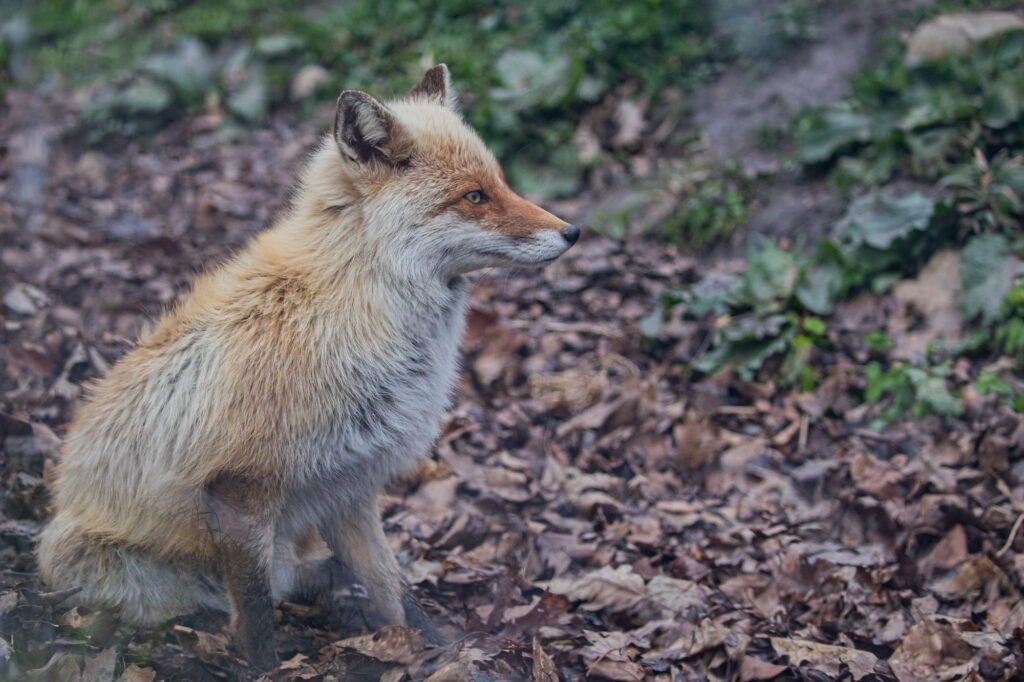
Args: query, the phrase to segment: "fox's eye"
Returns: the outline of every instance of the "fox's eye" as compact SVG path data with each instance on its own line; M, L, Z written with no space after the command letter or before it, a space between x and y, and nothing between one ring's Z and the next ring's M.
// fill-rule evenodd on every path
M481 204L486 203L487 199L486 195L482 191L474 190L464 195L464 198L468 201L473 204Z

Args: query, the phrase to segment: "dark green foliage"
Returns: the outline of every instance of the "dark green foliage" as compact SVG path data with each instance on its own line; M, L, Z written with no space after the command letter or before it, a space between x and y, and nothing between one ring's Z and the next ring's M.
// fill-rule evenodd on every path
M959 166L942 180L942 185L951 188L954 198L954 206L960 215L959 219L964 230L975 232L1001 232L1009 236L1020 233L1024 216L1024 156L1010 157L1009 149L1003 148L989 162L977 148L972 161Z
M749 214L748 199L744 182L733 173L725 173L720 177L713 177L702 180L685 189L677 210L665 221L664 236L674 242L686 245L703 245L715 239L729 235L744 224Z
M1019 361L1024 359L1024 285L1019 284L1007 292L1000 309L1001 320L995 329L994 343L997 348L1008 355L1015 357Z
M33 54L41 69L59 69L74 85L114 79L123 85L100 88L90 106L90 123L101 136L111 132L136 133L153 128L185 109L197 110L211 93L241 122L259 122L269 109L287 100L290 79L302 65L319 64L333 76L319 93L326 98L343 88L365 89L382 95L404 93L429 63L446 61L467 104L467 117L504 161L514 182L525 190L549 195L573 192L579 185L581 169L571 139L581 110L629 80L650 94L670 85L688 87L709 74L712 27L706 0L645 0L638 2L559 0L544 2L467 2L463 0L350 1L309 5L292 0L270 4L253 0L230 0L208 3L161 0L133 3L127 12L117 0L42 0L32 6ZM695 219L697 232L734 218L715 215ZM732 195L724 195L726 210L735 212Z
M882 67L864 72L852 81L852 97L828 108L804 110L796 121L796 137L800 159L807 164L835 164L833 177L839 187L847 192L857 186L883 184L897 171L927 179L937 179L978 146L988 155L1005 147L1018 148L1024 141L1024 32L1016 31L994 37L967 54L955 54L911 68L904 64L901 54L893 54Z
M706 373L732 365L744 379L756 376L770 356L783 356L775 378L805 390L813 386L813 349L829 346L823 321L811 315L830 315L834 303L861 291L882 293L902 278L913 276L939 248L963 247L960 270L963 321L982 325L967 339L944 351L966 353L996 352L1024 362L1024 311L1022 211L1024 207L1024 159L1017 154L1024 144L1024 32L1014 32L987 41L968 54L951 56L913 69L904 65L901 54L891 55L882 67L865 72L852 81L853 96L830 108L803 111L796 119L798 151L803 163L832 165L834 179L846 190L860 189L830 238L821 241L811 257L783 251L770 241L754 236L749 244L747 272L740 278L709 280L666 296L666 305L683 304L694 318L713 312L719 322L709 351L693 365ZM906 413L956 416L961 405L944 387L948 364L921 367L873 362L865 368L865 401L886 401L880 424ZM937 200L920 192L899 194L889 188L871 189L896 173L940 180ZM875 356L884 358L894 342L883 332L871 332L864 341Z
M898 363L883 372L879 362L870 362L865 369L865 386L864 401L869 402L887 401L887 405L881 412L881 421L873 426L880 427L910 411L917 418L932 414L951 417L959 416L963 409L958 399L947 390L945 378L949 370L949 362L933 367L916 367Z

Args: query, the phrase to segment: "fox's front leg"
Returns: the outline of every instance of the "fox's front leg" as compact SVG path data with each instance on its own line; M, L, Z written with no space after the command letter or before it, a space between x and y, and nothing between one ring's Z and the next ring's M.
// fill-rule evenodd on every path
M384 533L376 497L357 507L353 506L321 525L320 532L332 551L355 575L367 590L371 602L384 623L420 628L431 642L437 644L443 643L443 637L439 634L418 600L402 579L398 563Z
M403 591L400 568L384 533L376 499L372 498L359 505L353 505L343 510L336 516L325 521L320 527L321 535L337 558L350 569L367 590L370 600L386 624L407 625L402 600Z

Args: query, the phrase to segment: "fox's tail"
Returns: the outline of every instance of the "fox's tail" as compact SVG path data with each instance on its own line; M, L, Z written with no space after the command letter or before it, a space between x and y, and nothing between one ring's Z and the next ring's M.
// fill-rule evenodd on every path
M97 540L75 524L74 520L58 513L40 534L37 547L37 556L42 577L48 585L57 590L80 587L81 591L70 597L68 601L96 608L117 608L123 620L142 625L154 625L202 607L225 611L229 610L229 602L219 582L194 570L158 561L134 552L130 548Z

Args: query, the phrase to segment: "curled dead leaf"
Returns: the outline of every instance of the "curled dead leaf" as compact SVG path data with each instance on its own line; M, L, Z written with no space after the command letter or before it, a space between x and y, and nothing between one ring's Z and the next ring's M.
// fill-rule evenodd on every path
M576 578L555 578L542 585L552 593L562 595L573 601L581 601L583 609L590 611L604 611L619 612L628 610L636 605L646 594L643 578L634 572L632 566L622 565L615 568L606 566Z
M954 625L935 618L929 618L912 626L888 661L893 671L901 682L923 682L927 680L950 679L965 679L967 671L963 667L970 663L974 653L972 648L963 638Z
M141 668L134 664L126 667L122 674L118 679L118 682L154 682L157 673L151 668Z
M571 369L562 372L530 376L528 383L531 396L555 408L564 408L574 413L582 411L599 401L607 386L607 374L604 370L595 372L578 369Z
M719 450L718 428L708 416L691 411L686 413L682 422L676 423L673 427L673 437L676 448L676 460L684 470L692 470L712 461Z
M857 488L871 496L881 500L894 499L901 495L900 485L905 475L894 462L882 462L870 454L863 452L858 452L850 462L850 474Z
M771 644L777 653L788 658L791 665L798 666L808 663L815 669L820 670L837 678L844 667L848 669L854 680L859 680L868 675L873 675L879 658L869 652L848 647L822 644L814 641L774 637L770 637Z
M392 625L388 625L371 634L348 638L334 643L335 650L350 650L383 662L400 663L406 664L414 661L416 655L426 648L427 642L420 630Z
M533 679L537 682L559 682L559 678L552 658L544 651L537 637L533 638L533 664L532 669Z

